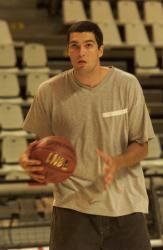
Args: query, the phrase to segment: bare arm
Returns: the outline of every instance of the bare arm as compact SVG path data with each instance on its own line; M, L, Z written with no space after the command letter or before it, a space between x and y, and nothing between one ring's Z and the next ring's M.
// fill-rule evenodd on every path
M135 143L130 144L127 149L125 153L121 155L115 157L115 161L117 162L117 167L120 168L129 167L143 160L146 156L148 152L148 143L140 144L139 144L135 142Z
M119 155L113 157L98 149L97 152L97 153L101 158L103 161L105 165L104 172L104 178L106 186L112 182L117 172L118 171L123 168L130 167L131 167L145 158L147 154L148 150L148 143L140 144L135 142L131 144L130 144L127 149L123 154Z

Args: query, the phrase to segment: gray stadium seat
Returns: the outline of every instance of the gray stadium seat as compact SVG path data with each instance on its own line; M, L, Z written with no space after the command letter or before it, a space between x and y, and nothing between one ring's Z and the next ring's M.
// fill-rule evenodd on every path
M43 44L33 43L27 43L29 44L25 44L23 48L23 52L22 56L23 58L24 72L27 73L36 72L49 73L50 69L47 66L47 62L48 62L46 50L45 46Z
M75 22L80 21L87 20L86 14L85 11L83 4L84 3L80 0L63 0L62 3L62 11L63 11L62 15L63 19L63 23L66 25L69 25Z
M159 138L156 134L156 137L150 141L149 140L148 147L148 154L145 160L141 162L141 166L145 169L146 169L146 173L148 174L161 173L162 175L163 171L163 164L162 151L160 141L159 142Z
M13 44L0 44L0 72L5 72L3 71L10 73L18 73L19 71L19 70L16 66L17 61L15 49Z
M138 8L136 1L126 0L120 0L122 1L117 1L118 17L118 21L123 24L132 23L142 22L141 21L141 20Z
M115 21L111 6L109 1L103 0L91 0L90 3L90 12L91 20L94 22L109 22L107 23L113 22Z
M5 20L0 20L0 45L11 44L13 43L12 37L8 24Z
M0 137L2 138L5 136L10 135L27 136L27 132L23 131L22 128L23 121L24 119L22 110L20 106L15 104L0 104Z
M148 155L147 155L146 159L154 159L154 158L156 159L161 157L162 153L161 145L160 144L159 137L156 135L154 139L152 139L149 143L148 151Z
M1 162L0 175L6 176L5 177L6 180L27 180L30 178L29 177L22 167L20 166L19 161L20 155L26 150L27 146L27 141L25 137L8 135L10 136L7 136L2 139L1 150Z
M104 36L104 46L123 46L123 44L118 28L116 23L114 22L99 22L98 24L103 32Z
M135 56L134 54L135 66L136 67L135 71L137 75L163 75L163 70L161 70L158 66L158 60L157 55L155 49L152 45L140 45L135 47Z
M163 44L163 23L153 23L151 27L152 27L152 30L153 42L155 46L161 46L162 48Z
M24 152L27 147L27 141L25 137L18 136L14 136L10 135L12 136L7 136L2 139L2 143L1 147L2 155L1 162L9 164L10 163L18 164L19 162L20 155Z
M125 39L126 45L133 46L141 45L145 45L149 44L149 40L148 35L145 28L144 24L141 22L137 22L139 23L127 23L124 25L125 35Z
M5 174L5 181L27 181L31 180L30 176L21 168L23 167L18 166L17 168L13 166L12 167L12 171L9 165L8 168L6 165L4 168L0 169L0 175L4 174L2 175L4 176Z
M144 18L145 22L149 24L156 23L163 23L163 8L162 1L151 1L151 0L149 1L145 0L144 3Z
M26 90L27 102L31 104L33 100L34 96L35 95L40 84L45 81L48 80L49 76L47 73L41 73L37 72L39 73L31 73L27 74L26 79Z
M20 89L18 77L17 75L9 73L4 73L0 72L0 103L10 103L21 104L23 103L23 99L20 96Z

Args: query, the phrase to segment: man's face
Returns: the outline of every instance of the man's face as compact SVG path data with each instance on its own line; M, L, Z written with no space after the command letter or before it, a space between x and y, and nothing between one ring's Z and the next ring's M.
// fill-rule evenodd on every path
M93 71L100 64L99 59L103 54L103 47L102 45L99 49L95 37L95 35L91 32L74 32L70 34L70 37L68 47L68 54L69 56L74 69L78 72L88 73L89 72Z

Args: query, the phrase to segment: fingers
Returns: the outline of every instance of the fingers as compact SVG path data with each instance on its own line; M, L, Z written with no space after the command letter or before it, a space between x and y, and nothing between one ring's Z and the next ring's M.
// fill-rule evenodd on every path
M41 173L44 169L44 167L43 167L41 162L39 161L34 160L30 160L27 158L23 158L25 159L21 159L20 162L21 166L23 167L25 171L30 172L36 172Z
M33 174L31 173L45 174L45 168L43 166L29 165L28 166L27 165L25 169L28 173Z
M45 167L44 167L40 165L26 165L25 169L24 167L25 170L31 178L37 181L42 183L45 182L46 176L46 174Z
M37 145L37 141L33 141L35 142L30 143L27 148L25 152L21 155L20 160L20 164L28 174L31 178L38 182L42 183L46 183L46 170L44 166L43 166L41 161L33 159L30 159L30 154L34 146Z
M44 167L40 165L40 166L33 165L29 165L27 166L26 166L25 170L31 178L39 182L44 183L46 182L46 174L45 167Z
M113 180L114 177L112 173L110 168L106 166L105 165L103 172L104 170L104 178L105 188L107 188L107 186L111 184Z
M41 183L45 183L46 181L45 182L46 177L45 179L46 173L45 168L42 164L41 161L30 159L29 160L29 155L27 151L23 154L22 155L20 159L20 163L21 165L31 178Z
M22 161L24 167L26 167L30 166L28 167L33 166L38 166L38 167L42 165L41 161L37 160L31 160L27 158Z
M32 142L28 145L27 152L30 153L32 149L36 144L37 146L38 141L36 140Z
M100 157L104 162L104 163L108 164L107 165L112 163L112 157L111 157L101 150L100 149L96 149L96 152L99 157L100 155Z
M42 183L43 184L47 183L45 175L39 175L34 173L30 173L30 177L36 181Z
M46 175L45 167L40 164L40 162L37 163L36 161L27 161L24 167L25 171L27 172L29 176L35 180L40 182L45 181L45 173Z
M104 172L104 184L106 190L108 186L113 182L115 175L115 170L114 165L113 158L101 150L99 149L96 150L98 156L100 156L100 157L104 163L103 174Z

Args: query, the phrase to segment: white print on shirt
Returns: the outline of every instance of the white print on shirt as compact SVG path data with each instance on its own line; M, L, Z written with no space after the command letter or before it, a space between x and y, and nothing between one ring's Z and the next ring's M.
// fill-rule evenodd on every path
M105 118L109 117L122 115L127 113L128 111L127 107L126 109L119 110L115 111L107 112L102 113L102 117Z

